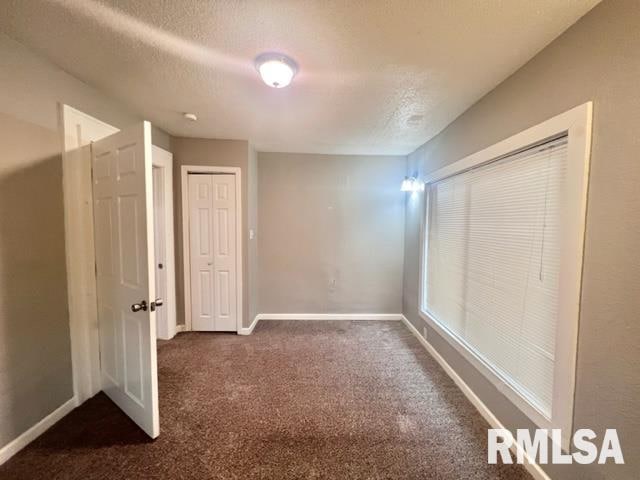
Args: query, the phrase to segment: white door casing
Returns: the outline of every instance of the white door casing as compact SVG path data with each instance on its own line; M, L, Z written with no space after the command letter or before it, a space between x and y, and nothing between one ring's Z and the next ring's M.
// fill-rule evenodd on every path
M191 313L191 284L189 218L189 199L188 176L193 173L218 173L231 174L235 180L235 197L236 227L235 235L236 269L236 332L242 332L243 306L243 273L242 200L242 170L238 167L199 165L182 165L180 169L181 178L180 182L181 190L181 209L183 278L184 291L183 302L185 315L184 316L185 325L182 329L187 331L192 330Z
M162 168L154 165L152 170L153 174L153 197L154 243L155 257L154 268L155 274L156 296L163 299L163 307L168 303L167 298L166 250L165 217L165 206L163 186L164 186L164 173ZM166 330L167 322L166 308L161 308L156 310L155 314L156 318L156 331L158 338L165 339L171 338Z
M191 325L193 330L208 331L237 331L237 267L236 244L236 205L235 176L228 174L189 174L188 179L190 271L191 297Z
M171 153L153 145L153 185L154 207L154 230L156 285L156 296L164 300L164 306L156 310L158 338L167 340L173 338L176 333L176 305L175 266L173 212L173 158Z
M153 310L155 291L153 221L151 127L147 121L92 143L94 219L98 310L100 345L102 390L153 439L159 435L159 424L155 314ZM133 304L141 305L143 301L148 305L146 310L132 311Z
M90 142L101 139L117 132L117 128L64 104L60 104L59 109L63 148L63 179L65 222L65 233L70 332L74 395L78 406L101 390L98 326L96 304L95 264Z

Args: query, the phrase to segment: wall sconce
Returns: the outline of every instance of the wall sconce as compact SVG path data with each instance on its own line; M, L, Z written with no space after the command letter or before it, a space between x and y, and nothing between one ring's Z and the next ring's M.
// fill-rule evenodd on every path
M413 192L424 191L424 182L420 181L417 177L413 176L409 177L405 177L401 185L401 192Z

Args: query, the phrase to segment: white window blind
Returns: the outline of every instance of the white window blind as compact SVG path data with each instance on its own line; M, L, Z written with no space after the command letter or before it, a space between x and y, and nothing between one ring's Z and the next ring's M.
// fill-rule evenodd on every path
M547 418L551 419L555 361L554 357L558 317L560 258L560 226L564 187L567 174L567 140L566 136L432 183L428 186L423 307L431 317L475 354L527 402Z

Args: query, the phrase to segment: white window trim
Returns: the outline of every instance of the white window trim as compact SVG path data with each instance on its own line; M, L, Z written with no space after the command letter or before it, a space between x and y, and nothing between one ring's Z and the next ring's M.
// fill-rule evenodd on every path
M562 428L562 447L568 451L572 435L577 342L582 280L582 274L592 123L592 102L588 102L570 110L425 176L425 207L421 232L420 314L425 321L440 334L502 393L540 428ZM460 339L426 310L424 289L426 272L425 265L428 236L428 193L430 184L472 168L479 166L561 135L567 135L567 204L565 208L561 249L559 318L555 349L556 367L554 373L554 382L551 419L547 418L536 409L500 377L500 375Z

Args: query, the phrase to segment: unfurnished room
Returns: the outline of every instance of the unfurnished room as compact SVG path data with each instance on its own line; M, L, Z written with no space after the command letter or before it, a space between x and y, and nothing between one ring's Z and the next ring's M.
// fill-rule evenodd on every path
M640 6L639 0L0 0L0 480L218 479L628 480L640 478Z

